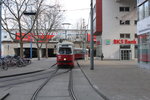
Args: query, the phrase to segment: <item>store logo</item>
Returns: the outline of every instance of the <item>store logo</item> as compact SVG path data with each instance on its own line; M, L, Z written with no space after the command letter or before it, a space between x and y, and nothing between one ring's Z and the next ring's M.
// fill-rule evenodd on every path
M114 39L113 42L115 44L137 44L137 41L136 40L132 40L122 39Z
M110 40L106 40L105 43L106 41L106 45L110 45Z

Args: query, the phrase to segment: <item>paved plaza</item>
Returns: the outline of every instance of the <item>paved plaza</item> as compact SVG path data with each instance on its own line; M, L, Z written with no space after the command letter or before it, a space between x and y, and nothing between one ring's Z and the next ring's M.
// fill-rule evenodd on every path
M146 69L140 68L136 62L137 61L113 61L103 60L105 61L97 60L97 58L94 62L94 70L90 70L90 60L80 60L78 61L84 71L96 88L105 96L110 100L150 100L150 70L148 69ZM21 68L12 68L7 71L0 71L0 77L2 77L19 73L24 73L37 71L46 69L48 68L55 63L56 63L56 58L52 58L46 59L44 58L39 61L35 59L33 60L31 65Z

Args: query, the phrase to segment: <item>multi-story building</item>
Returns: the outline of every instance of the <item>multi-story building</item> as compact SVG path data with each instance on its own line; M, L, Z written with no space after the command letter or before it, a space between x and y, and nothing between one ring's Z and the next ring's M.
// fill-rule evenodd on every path
M94 34L97 35L97 43L96 41L97 47L96 45L97 56L101 56L102 52L104 56L104 59L126 60L131 60L137 58L137 44L136 25L137 20L136 13L136 0L95 0L94 6L94 17L95 15L94 20L97 20L95 25L95 21L93 21L94 23L95 29Z
M138 37L139 43L139 54L138 61L140 66L146 68L150 68L150 0L137 0L138 15L137 30Z

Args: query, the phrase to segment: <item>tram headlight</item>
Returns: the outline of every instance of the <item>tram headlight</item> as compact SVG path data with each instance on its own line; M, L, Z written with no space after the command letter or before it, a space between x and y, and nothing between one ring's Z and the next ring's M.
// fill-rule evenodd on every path
M64 58L64 61L66 61L66 58Z

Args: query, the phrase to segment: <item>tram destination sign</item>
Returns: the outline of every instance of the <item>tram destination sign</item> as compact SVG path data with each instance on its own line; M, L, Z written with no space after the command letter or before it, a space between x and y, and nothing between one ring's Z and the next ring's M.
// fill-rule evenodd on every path
M113 42L113 44L137 44L137 41L135 40L122 39L114 39Z

